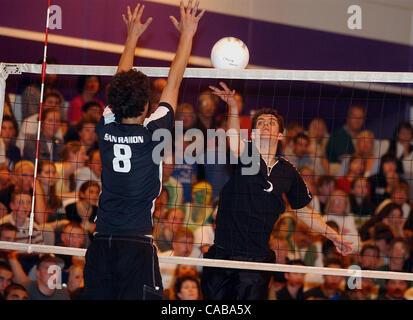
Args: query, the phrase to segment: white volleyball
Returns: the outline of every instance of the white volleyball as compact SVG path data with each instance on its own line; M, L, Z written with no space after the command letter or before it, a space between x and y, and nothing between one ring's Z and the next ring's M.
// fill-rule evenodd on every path
M248 65L249 59L249 51L247 47L243 41L237 38L233 37L225 37L216 42L211 51L211 61L214 68L237 69L244 69Z

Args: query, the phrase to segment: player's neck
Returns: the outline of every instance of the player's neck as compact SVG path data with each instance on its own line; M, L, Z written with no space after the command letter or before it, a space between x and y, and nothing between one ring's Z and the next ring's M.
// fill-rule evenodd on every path
M122 124L143 124L145 117L145 116L140 115L142 116L137 117L123 118L122 120Z
M259 150L262 157L267 164L267 165L271 166L276 160L276 155L278 143L278 140L274 141L270 139L261 139L260 141Z

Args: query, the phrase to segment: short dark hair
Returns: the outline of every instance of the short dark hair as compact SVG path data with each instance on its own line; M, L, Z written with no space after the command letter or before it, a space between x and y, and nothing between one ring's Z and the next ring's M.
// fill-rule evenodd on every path
M284 121L283 117L279 114L278 113L276 109L268 108L261 108L255 113L252 119L252 129L255 129L256 127L257 121L260 116L266 114L273 115L277 119L279 127L279 131L281 134L284 130Z
M91 187L98 187L100 191L100 189L101 189L99 184L96 181L91 180L83 182L81 186L80 187L79 192L83 192L82 193L86 192L87 189Z
M367 250L372 250L376 251L377 256L381 255L380 254L380 250L379 247L375 246L377 245L371 244L367 244L363 246L360 252L360 256L363 256Z
M90 108L95 107L99 107L97 108L101 109L101 105L97 102L95 101L91 101L86 103L82 105L82 111L83 113L87 112Z
M61 107L63 105L64 99L62 95L58 90L54 89L51 90L45 94L43 102L44 100L45 102L47 98L51 97L55 97L59 99Z
M336 258L328 258L328 259L325 264L326 268L329 265L339 265L341 269L342 268L344 267L343 263L340 259Z
M60 116L60 110L58 108L54 107L50 108L47 108L43 110L42 109L41 121L43 124L45 120L50 113L58 113Z
M327 184L333 182L336 184L336 180L333 176L327 175L323 175L318 178L317 183L318 187L323 186L325 184Z
M82 117L82 118L79 122L76 127L77 127L77 131L80 132L86 124L90 124L91 123L97 125L98 121L93 117L89 116L85 117Z
M380 240L385 240L386 244L390 244L394 237L392 232L390 228L382 222L379 222L375 225L374 230L374 239L375 241Z
M295 145L297 142L299 138L304 139L308 142L310 142L310 140L308 136L304 133L298 133L296 136L295 135L293 140Z
M61 258L57 257L53 254L44 254L39 257L39 260L38 260L36 265L38 270L43 263L51 262L57 265L64 265L64 261Z
M402 122L398 124L395 130L395 134L394 138L397 139L397 135L400 133L401 129L408 129L411 133L413 136L413 128L410 122Z
M366 114L366 109L365 107L361 105L355 104L356 105L351 105L348 110L348 116L353 109L358 109L363 111L364 115Z
M300 259L296 259L288 261L288 263L286 264L291 265L298 265L305 266L304 262Z
M17 196L22 195L26 195L30 197L32 197L32 196L29 192L17 191L16 191L11 194L10 203L14 203L15 199L16 201Z
M141 72L132 69L126 72L120 72L113 77L107 88L107 99L110 106L116 117L121 119L126 118L131 118L140 116L144 112L146 104L149 102L150 88L149 80L147 76Z
M18 231L17 227L13 225L10 223L4 223L0 225L0 236L1 236L3 231L13 231L17 232Z
M99 88L101 87L102 83L101 77L96 75L80 75L77 80L77 88L79 93L81 93L84 91L84 87L89 78L94 77L96 77L98 80L99 84Z
M7 299L10 294L12 290L19 290L23 291L27 293L27 291L25 287L19 284L15 283L11 283L10 285L5 288L4 293L4 298L6 298Z
M198 278L194 277L195 276L185 275L187 276L179 277L178 277L174 286L174 291L177 300L181 300L180 299L177 295L181 290L181 288L184 282L187 281L192 281L196 283L197 285L199 297L197 298L201 298L201 287Z
M0 261L0 270L6 270L13 273L13 272L9 264L5 263L7 262Z

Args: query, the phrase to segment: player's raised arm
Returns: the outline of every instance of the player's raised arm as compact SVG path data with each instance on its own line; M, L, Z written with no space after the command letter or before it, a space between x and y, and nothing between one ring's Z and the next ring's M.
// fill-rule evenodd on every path
M117 73L124 71L129 71L133 66L134 55L137 44L138 39L144 32L152 21L152 17L148 18L145 23L141 24L141 19L145 6L138 4L132 13L131 9L128 5L127 10L127 17L122 13L122 17L127 27L128 34L124 49L118 66Z
M228 104L228 120L227 125L229 145L232 152L237 156L241 154L244 150L245 144L240 138L240 130L239 111L237 103L235 99L235 90L230 90L224 82L219 83L223 90L213 86L209 86L213 94L219 97Z
M162 102L166 102L170 104L174 111L176 110L179 89L190 55L192 47L192 41L197 29L199 20L201 19L205 11L204 9L197 15L199 3L197 0L194 6L192 6L192 0L189 0L186 9L182 0L181 0L180 7L180 21L178 22L176 18L172 16L170 16L171 21L179 32L180 36L177 52L172 62L169 72L166 86L163 91L160 100Z

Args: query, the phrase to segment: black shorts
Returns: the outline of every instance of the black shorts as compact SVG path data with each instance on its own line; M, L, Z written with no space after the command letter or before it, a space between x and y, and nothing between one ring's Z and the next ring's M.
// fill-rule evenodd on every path
M205 300L262 300L267 299L268 293L268 287L271 277L271 272L263 271L236 269L211 267L204 267L201 285ZM275 263L275 254L271 250L266 257L255 257L233 256L214 245L209 250L204 256L204 258L254 262Z
M148 300L163 299L163 290L161 277L156 249L153 245L153 240L148 237L137 237L135 238L110 235L96 235L93 240L86 253L86 264L84 270L85 289L84 298L92 300Z

